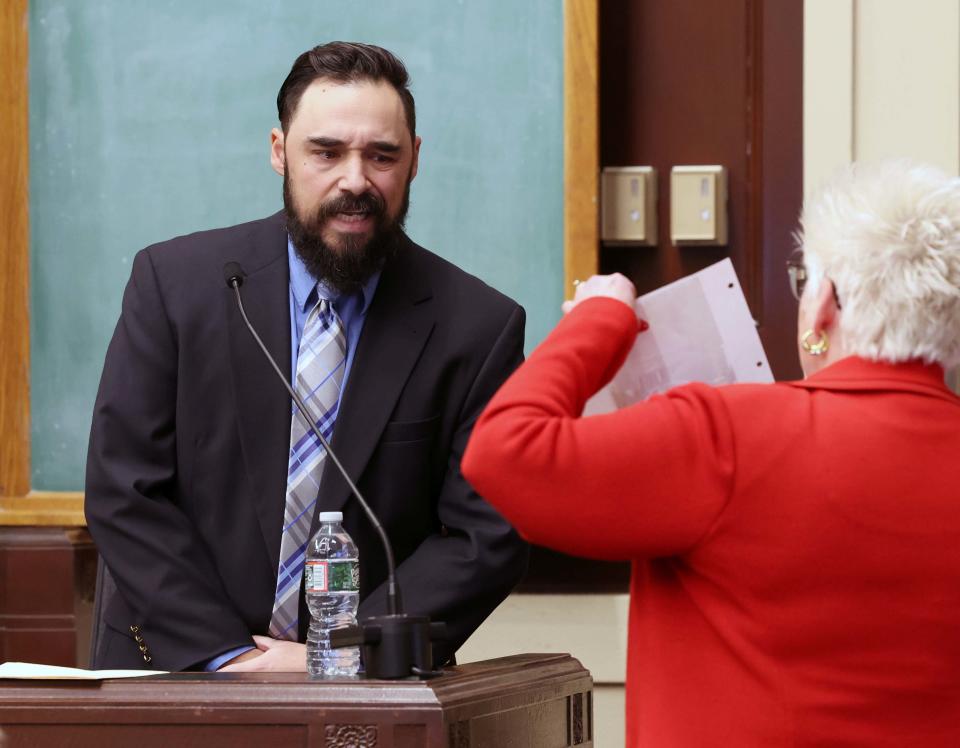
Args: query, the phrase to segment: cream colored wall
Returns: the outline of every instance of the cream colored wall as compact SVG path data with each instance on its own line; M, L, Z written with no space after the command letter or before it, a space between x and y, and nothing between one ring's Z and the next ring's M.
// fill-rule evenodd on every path
M960 172L960 4L955 0L804 0L804 184L807 195L839 166L854 160L873 160L895 156L906 156L932 163L954 174Z
M960 3L955 0L804 0L804 191L808 195L842 164L900 156L910 157L934 164L953 174L960 174ZM960 370L948 376L954 389L960 391Z
M457 653L460 662L472 662L524 652L549 653L569 653L590 671L594 681L594 744L603 748L618 748L624 745L624 685L626 665L628 598L626 594L587 594L583 595L513 595L502 604Z

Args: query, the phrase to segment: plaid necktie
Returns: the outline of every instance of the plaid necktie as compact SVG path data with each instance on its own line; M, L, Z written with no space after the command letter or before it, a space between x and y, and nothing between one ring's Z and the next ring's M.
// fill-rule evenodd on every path
M309 532L325 463L326 452L297 408L293 405L285 512L275 601L269 628L270 635L277 639L296 640L298 631L299 595ZM327 440L331 439L336 418L345 366L346 346L342 323L329 301L321 298L309 314L305 324L298 351L295 388L315 420L315 424Z

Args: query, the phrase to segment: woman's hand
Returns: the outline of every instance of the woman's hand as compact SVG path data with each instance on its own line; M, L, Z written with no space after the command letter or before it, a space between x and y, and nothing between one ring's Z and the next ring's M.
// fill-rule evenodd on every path
M576 283L576 288L574 298L563 303L562 308L564 314L569 313L576 305L589 298L600 297L611 298L622 302L633 309L636 296L635 288L631 281L619 272L611 275L596 275L583 282Z

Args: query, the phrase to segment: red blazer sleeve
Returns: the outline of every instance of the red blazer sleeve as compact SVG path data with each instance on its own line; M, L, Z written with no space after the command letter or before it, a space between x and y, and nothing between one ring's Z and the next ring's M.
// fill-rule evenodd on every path
M706 534L726 504L734 474L733 433L720 391L700 384L681 387L615 413L580 418L585 402L615 374L632 346L638 329L632 309L612 299L591 299L578 305L493 397L475 427L461 466L466 477L529 541L575 555L618 560L679 554L692 548Z

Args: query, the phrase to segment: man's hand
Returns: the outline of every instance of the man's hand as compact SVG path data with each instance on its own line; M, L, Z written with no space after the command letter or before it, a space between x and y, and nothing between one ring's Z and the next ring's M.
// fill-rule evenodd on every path
M266 671L281 672L306 672L306 651L305 644L274 639L262 636L253 636L257 649L242 654L220 669L219 672L262 672Z
M636 296L635 288L631 281L620 273L609 275L596 275L583 282L577 283L573 300L565 301L562 306L564 314L568 313L579 303L589 298L598 297L605 297L619 300L633 309Z
M230 668L260 656L264 653L259 649L254 648L244 652L229 660L218 668L218 671L224 670Z

